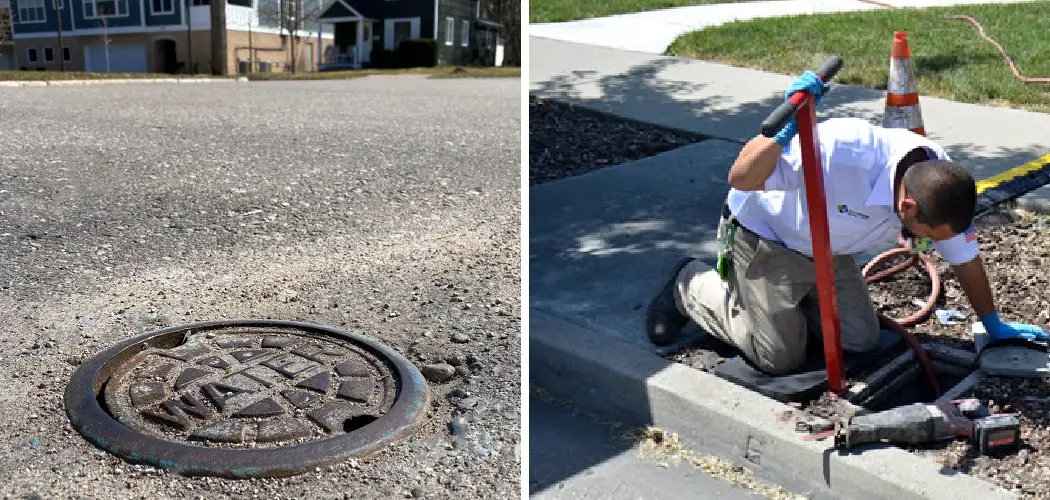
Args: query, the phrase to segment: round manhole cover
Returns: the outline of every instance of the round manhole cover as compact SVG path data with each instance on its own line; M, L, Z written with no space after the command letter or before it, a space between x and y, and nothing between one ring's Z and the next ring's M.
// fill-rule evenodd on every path
M188 475L211 475L225 477L272 477L292 475L312 468L371 453L416 431L430 398L424 377L409 361L391 349L368 338L324 326L287 321L251 320L201 323L163 329L123 341L82 364L73 375L65 394L66 409L73 427L92 443L129 461L145 463Z

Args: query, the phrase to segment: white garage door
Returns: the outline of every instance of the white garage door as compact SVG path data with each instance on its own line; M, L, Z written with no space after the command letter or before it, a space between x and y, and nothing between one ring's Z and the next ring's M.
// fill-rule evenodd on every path
M147 53L144 45L110 44L108 47L109 71L116 73L147 73ZM107 68L106 59L106 44L85 45L85 70L89 72L106 72Z

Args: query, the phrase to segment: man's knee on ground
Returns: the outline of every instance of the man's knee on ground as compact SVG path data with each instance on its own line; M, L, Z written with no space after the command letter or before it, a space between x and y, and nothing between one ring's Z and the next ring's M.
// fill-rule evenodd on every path
M800 346L783 346L775 351L761 352L756 353L755 358L751 360L760 370L773 375L781 375L792 372L802 366L806 360L806 348L804 344Z
M843 351L857 353L861 353L873 351L877 348L881 334L881 330L877 318L863 318L859 316L843 317L841 321L842 335L841 334Z

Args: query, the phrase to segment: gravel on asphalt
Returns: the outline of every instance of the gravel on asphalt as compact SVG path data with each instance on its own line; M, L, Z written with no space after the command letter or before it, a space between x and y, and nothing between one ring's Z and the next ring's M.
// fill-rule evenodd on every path
M1021 452L998 457L978 457L968 444L958 441L920 451L953 469L981 477L1028 498L1048 498L1050 491L1050 382L1040 379L1022 380L992 377L976 385L973 396L983 399L993 409L1020 413L1025 447ZM608 137L616 135L618 144L666 137L663 129L586 112L578 112L566 106L533 100L530 107L530 179L548 182L651 155L689 143L683 138L657 140L653 149L636 148L641 154L629 156L609 147ZM1050 331L1050 298L1038 292L1050 287L1050 217L1004 207L978 219L975 223L981 244L981 255L1003 320L1031 323ZM966 316L959 324L942 324L934 314L911 329L921 341L943 343L973 351L970 325L977 320L949 266L934 253L943 290L937 306L942 309L958 311ZM918 309L912 301L929 295L930 280L917 265L869 287L878 310L895 319L906 316ZM671 358L699 367L719 362L716 356L701 356L687 350ZM561 155L545 154L535 144L556 144Z
M464 498L518 497L520 490L520 83L516 80L436 80L406 76L313 82L261 82L215 85L125 85L0 89L0 115L8 117L0 127L0 313L6 334L0 337L0 369L12 376L0 395L1 442L0 481L5 498ZM84 360L120 340L161 327L211 320L245 318L287 319L329 325L371 336L422 366L441 363L456 365L454 376L430 384L432 403L416 436L374 454L282 479L232 480L182 477L156 468L130 464L92 446L69 425L62 394L73 370Z

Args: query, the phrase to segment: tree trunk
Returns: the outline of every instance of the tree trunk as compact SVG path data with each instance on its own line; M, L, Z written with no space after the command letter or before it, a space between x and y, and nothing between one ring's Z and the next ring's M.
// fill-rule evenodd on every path
M297 71L297 38L294 32L289 36L290 42L290 47L291 53L290 57L291 65L291 71L294 75Z
M228 68L226 18L226 0L210 0L211 24L211 59L212 73L215 75L229 75Z
M63 43L62 9L64 0L56 0L55 3L57 23L58 54L60 71L65 72L65 65Z

